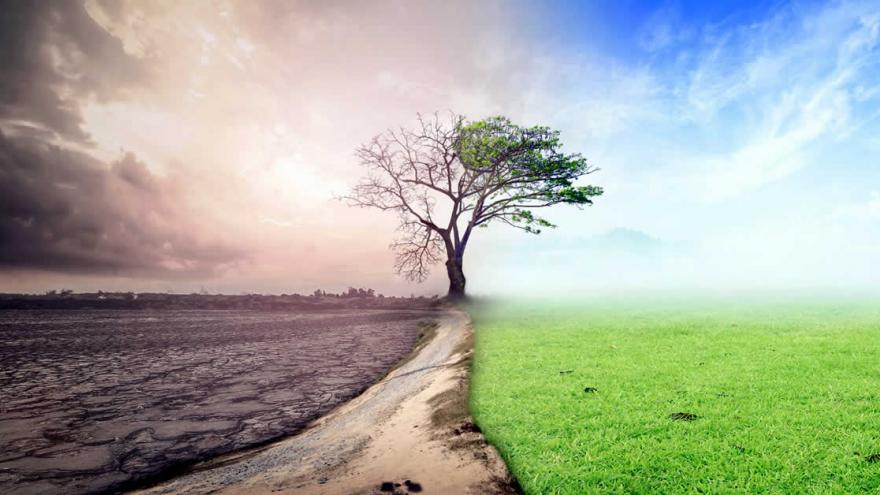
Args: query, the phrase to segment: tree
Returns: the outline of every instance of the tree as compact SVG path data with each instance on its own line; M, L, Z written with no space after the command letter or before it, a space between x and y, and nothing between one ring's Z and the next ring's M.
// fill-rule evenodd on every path
M449 284L449 298L464 298L466 281L463 260L465 252L474 230L495 223L502 223L532 234L539 234L542 228L553 228L553 224L532 211L559 204L590 205L593 198L602 194L602 188L589 185L575 185L576 179L596 171L579 153L570 154L562 152L558 131L542 126L522 127L501 116L471 122L455 114L446 122L436 114L430 118L419 117L416 129L387 130L356 150L356 154L368 173L345 198L351 206L374 208L398 213L400 237L391 245L396 254L395 270L409 279L421 282L428 276L430 266L445 260Z

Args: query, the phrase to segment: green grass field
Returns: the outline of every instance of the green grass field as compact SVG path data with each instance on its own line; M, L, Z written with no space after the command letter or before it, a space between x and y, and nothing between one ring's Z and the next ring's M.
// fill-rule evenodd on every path
M476 351L472 375L471 410L490 442L496 445L527 494L641 493L880 493L880 305L878 300L830 301L814 298L788 302L662 301L587 302L576 305L514 304L475 307ZM672 420L674 413L694 413L695 421Z

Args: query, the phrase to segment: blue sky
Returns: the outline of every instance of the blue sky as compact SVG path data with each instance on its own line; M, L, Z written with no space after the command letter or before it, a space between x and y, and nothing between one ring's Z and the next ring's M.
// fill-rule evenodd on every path
M745 289L874 287L880 273L880 132L880 50L878 44L880 9L869 3L806 3L684 2L649 5L632 2L624 6L600 3L584 9L575 3L545 14L541 29L549 30L539 41L559 75L549 91L560 110L554 116L568 138L603 170L589 179L606 187L607 195L583 213L559 212L560 229L533 243L506 236L491 247L505 246L509 255L490 268L496 281L508 276L519 283L578 291L584 279L596 288L718 288ZM524 256L544 260L528 270L513 260ZM620 233L640 233L644 251L632 250L632 240ZM501 266L520 266L515 274Z
M640 63L662 61L669 52L665 49L695 41L698 33L725 32L734 27L762 21L784 8L798 8L790 4L779 2L718 1L714 2L691 1L669 2L623 1L598 1L592 2L560 1L547 4L535 16L539 18L540 36L549 38L581 51L597 51L615 58Z

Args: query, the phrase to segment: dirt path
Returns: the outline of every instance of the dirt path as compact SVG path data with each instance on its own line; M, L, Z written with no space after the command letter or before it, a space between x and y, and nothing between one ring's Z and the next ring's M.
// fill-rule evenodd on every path
M434 337L420 348L413 357L357 398L317 421L298 435L260 450L214 460L180 477L141 492L152 494L199 493L246 494L270 493L291 494L326 494L417 493L456 494L517 493L516 489L496 451L485 442L467 414L467 372L472 350L472 332L468 316L459 310L449 310L442 315Z

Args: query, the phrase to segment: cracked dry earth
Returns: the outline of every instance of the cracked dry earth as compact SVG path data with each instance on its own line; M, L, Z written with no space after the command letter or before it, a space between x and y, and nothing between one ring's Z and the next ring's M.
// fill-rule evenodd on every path
M309 422L360 393L412 350L418 335L418 322L433 319L431 311L333 310L297 313L238 311L136 311L0 311L0 493L89 493L125 489L201 460L296 433Z

